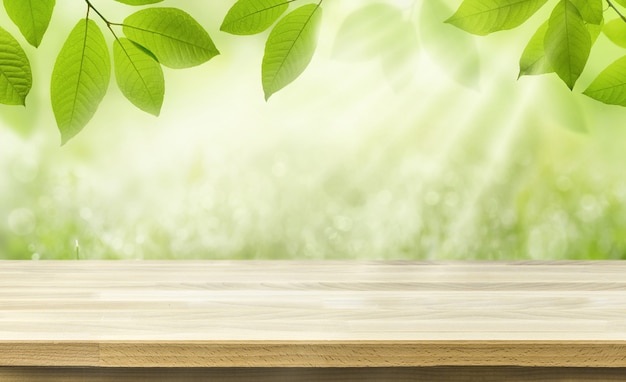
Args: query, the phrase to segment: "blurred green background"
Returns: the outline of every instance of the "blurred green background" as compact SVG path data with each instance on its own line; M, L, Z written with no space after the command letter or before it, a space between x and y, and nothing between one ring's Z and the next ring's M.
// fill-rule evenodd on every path
M69 31L86 10L81 1L58 2L51 26L39 50L25 46L34 68L34 89L27 99L27 109L0 105L0 259L73 259L78 245L81 259L546 259L626 259L626 109L600 104L579 94L602 68L624 53L601 36L592 51L591 59L573 94L553 75L517 79L517 61L527 41L550 9L546 9L521 28L475 39L438 22L426 27L421 1L390 1L415 25L417 49L390 63L376 56L345 60L334 43L343 21L364 2L324 1L324 18L318 50L311 64L298 80L265 103L260 83L260 65L266 35L238 37L219 32L219 25L232 2L165 1L162 5L184 8L206 27L222 54L203 66L183 71L166 70L166 99L159 119L143 114L123 99L113 83L94 120L75 138L62 148L47 95L52 62ZM112 20L120 20L133 10L109 0L93 1ZM17 30L1 11L0 24L17 36ZM460 1L447 1L454 8Z

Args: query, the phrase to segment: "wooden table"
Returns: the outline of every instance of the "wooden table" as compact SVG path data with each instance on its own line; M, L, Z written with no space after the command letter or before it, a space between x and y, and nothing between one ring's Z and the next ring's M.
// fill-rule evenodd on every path
M0 261L0 381L318 381L609 381L626 380L626 265L621 262L310 262L273 261L139 262L26 262Z

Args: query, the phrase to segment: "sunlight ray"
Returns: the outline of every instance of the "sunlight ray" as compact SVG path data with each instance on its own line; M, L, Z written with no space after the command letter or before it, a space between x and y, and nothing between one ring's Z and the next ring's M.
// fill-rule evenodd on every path
M522 131L528 106L532 101L536 86L527 86L512 104L510 113L505 114L506 121L492 121L499 127L499 133L485 144L488 149L480 170L476 179L472 179L472 187L467 192L467 198L464 203L464 207L458 213L453 223L447 230L447 238L443 245L443 249L447 256L466 258L473 254L467 253L471 240L480 240L477 217L479 212L480 201L490 192L490 188L494 183L502 179L502 172L510 161L515 159L511 157L512 147L516 141L516 136Z

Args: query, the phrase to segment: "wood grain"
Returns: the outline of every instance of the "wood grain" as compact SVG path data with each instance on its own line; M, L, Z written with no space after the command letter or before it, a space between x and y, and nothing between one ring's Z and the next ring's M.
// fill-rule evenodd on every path
M577 382L590 381L603 382L626 381L626 369L618 368L596 368L592 369L578 368L479 367L431 367L409 368L254 368L174 368L170 369L156 368L0 368L0 380L4 382L183 382L214 382L320 382L476 382Z
M448 263L398 262L291 262L287 261L239 262L20 262L0 261L0 366L35 366L128 368L139 367L340 367L524 366L529 367L626 367L626 265L621 262L458 262Z

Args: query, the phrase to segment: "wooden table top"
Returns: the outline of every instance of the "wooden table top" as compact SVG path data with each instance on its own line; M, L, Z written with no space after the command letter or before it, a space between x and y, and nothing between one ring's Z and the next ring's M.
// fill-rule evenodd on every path
M488 365L626 367L626 262L309 262L287 261L170 261L166 262L32 261L4 261L0 263L0 366L219 367L320 367Z

